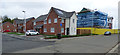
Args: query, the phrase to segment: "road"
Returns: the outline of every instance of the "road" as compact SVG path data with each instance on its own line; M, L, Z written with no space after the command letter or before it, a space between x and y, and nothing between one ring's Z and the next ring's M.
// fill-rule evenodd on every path
M117 44L118 40L118 36L117 34L113 34L109 36L100 35L94 36L86 36L82 37L68 38L66 40L66 38L59 40L58 40L55 42L50 42L42 41L42 40L37 42L35 41L27 41L13 38L9 37L11 36L5 35L3 33L2 37L3 41L2 39L3 43L2 41L3 45L2 44L3 48L3 53L57 53L55 52L62 53L105 53L107 52L113 47Z
M43 47L47 46L52 45L55 43L53 42L39 41L40 42L32 41L28 41L14 38L11 38L11 36L3 34L2 35L2 49L3 53L10 53L18 51L23 51L24 50L36 48Z
M117 34L113 35L115 34L108 36L101 35L89 37L82 38L78 38L65 41L67 40L65 40L57 42L62 45L61 46L59 45L55 45L60 49L57 49L64 53L106 53L107 52L114 46L118 43L118 35ZM61 47L62 46L64 47Z
M88 36L80 37L72 38L57 40L56 43L58 43L54 46L47 46L42 48L38 48L32 49L22 51L14 52L17 53L41 53L41 52L37 50L41 50L41 49L54 51L56 53L106 53L115 46L118 42L118 35L116 34L112 34L114 35L106 36L102 35L94 36Z

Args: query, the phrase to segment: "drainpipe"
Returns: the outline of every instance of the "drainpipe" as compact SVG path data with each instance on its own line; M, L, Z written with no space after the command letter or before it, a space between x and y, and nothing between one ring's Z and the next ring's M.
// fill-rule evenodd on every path
M70 35L70 17L69 20L69 34L67 35Z

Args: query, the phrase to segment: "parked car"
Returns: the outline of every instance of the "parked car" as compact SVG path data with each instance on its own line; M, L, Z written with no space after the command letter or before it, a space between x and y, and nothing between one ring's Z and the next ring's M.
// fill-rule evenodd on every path
M10 30L6 30L3 32L10 32Z
M103 34L106 35L111 35L111 32L107 31Z
M26 33L26 35L38 35L39 33L39 32L32 30L27 30Z

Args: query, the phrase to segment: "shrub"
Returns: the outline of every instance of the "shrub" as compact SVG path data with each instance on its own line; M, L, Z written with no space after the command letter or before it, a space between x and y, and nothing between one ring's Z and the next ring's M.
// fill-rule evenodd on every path
M87 36L92 35L90 34L84 34L80 35L62 35L62 39L63 38L75 37ZM53 35L45 35L48 36L54 36L52 37L44 37L47 39L57 38L57 36ZM99 35L97 34L91 34L94 35Z

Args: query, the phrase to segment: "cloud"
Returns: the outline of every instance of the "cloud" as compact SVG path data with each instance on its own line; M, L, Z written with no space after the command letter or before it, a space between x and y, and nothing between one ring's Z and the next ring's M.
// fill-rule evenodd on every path
M74 11L78 12L84 7L92 9L97 9L104 12L109 14L109 16L113 16L114 18L114 27L116 28L117 26L115 22L118 20L118 1L120 0L1 0L0 3L0 13L3 17L3 15L7 15L12 18L17 17L18 17L22 18L23 16L23 15L22 11L25 10L26 12L26 17L33 17L31 16L38 17L40 15L47 14L49 11L50 7L54 7L59 8L66 11Z

